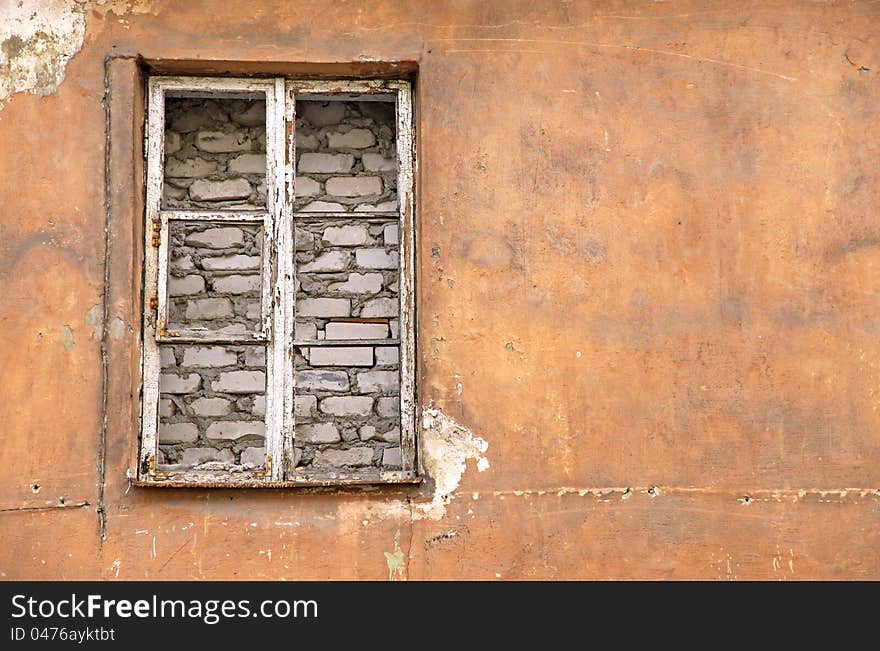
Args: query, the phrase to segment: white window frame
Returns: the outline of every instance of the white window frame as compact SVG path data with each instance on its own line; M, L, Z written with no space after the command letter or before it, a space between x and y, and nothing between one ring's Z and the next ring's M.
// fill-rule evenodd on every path
M147 145L146 224L144 235L144 287L142 360L142 403L137 483L145 485L222 487L243 486L301 486L384 483L409 483L419 481L415 375L415 213L414 190L415 158L411 83L398 80L309 80L155 76L148 79ZM400 230L400 307L399 311L401 470L377 472L375 477L349 476L341 469L307 473L296 472L290 466L294 450L295 428L294 405L295 385L294 362L295 279L294 224L301 214L293 211L295 196L295 101L299 98L355 99L377 94L392 95L397 108L398 208L397 213L371 213L370 217L398 217ZM266 469L237 472L202 470L167 472L157 470L160 343L194 343L262 344L266 346ZM165 115L165 97L168 92L180 95L235 97L263 93L266 101L266 210L183 211L162 209ZM262 320L259 332L245 334L207 333L196 330L170 331L166 330L169 222L177 220L260 224L263 228L262 275ZM367 345L390 342L338 341L323 345ZM339 218L339 213L309 214L310 218Z

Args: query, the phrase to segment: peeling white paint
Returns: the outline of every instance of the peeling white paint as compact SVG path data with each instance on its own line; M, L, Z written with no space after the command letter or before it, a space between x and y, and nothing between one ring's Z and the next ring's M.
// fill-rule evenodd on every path
M86 28L85 14L86 6L74 0L20 0L0 3L0 110L6 100L14 94L27 91L42 96L52 94L63 80L68 62L82 47Z
M467 459L475 459L480 473L489 467L489 461L484 455L488 448L487 442L456 422L437 408L427 407L422 411L422 442L423 462L426 472L434 480L434 493L432 501L426 505L416 505L422 514L433 519L438 519L445 515L445 507L458 487L466 468Z

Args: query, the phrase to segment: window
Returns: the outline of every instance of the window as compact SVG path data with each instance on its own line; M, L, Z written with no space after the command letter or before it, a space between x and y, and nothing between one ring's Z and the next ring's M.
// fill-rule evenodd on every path
M279 485L402 482L417 480L414 399L414 234L412 102L409 82L385 80L345 81L270 79L151 77L148 86L142 409L138 478L143 483L167 485Z

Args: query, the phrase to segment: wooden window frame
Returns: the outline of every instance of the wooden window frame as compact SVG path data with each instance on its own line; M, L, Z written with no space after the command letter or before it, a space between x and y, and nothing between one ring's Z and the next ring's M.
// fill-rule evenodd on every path
M146 199L145 210L141 411L137 485L175 487L280 487L412 483L419 482L415 369L415 147L411 83L401 80L299 80L280 77L265 79L225 77L152 76L147 79L146 170ZM295 386L294 360L295 280L294 224L299 219L332 219L342 216L337 213L302 213L293 211L295 196L295 103L298 98L352 99L379 94L392 96L396 106L398 182L398 211L370 213L370 217L396 217L400 228L399 311L401 470L377 470L374 476L350 475L340 468L296 474L290 466L294 450L295 428L294 404ZM189 343L266 345L266 469L236 472L208 470L164 472L157 469L160 344ZM161 208L164 169L165 97L168 92L178 95L233 97L264 94L266 102L266 210L182 210ZM263 227L262 274L262 318L260 331L246 334L209 333L192 330L169 331L166 326L169 229L171 221L255 223ZM307 345L388 345L391 341L309 341Z

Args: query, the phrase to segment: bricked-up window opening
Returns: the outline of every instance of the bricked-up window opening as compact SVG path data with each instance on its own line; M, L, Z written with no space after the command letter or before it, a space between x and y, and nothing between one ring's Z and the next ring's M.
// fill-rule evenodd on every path
M164 485L278 485L399 482L416 480L413 275L414 271L413 148L411 92L408 82L155 77L149 79L143 365L143 402L138 481Z

